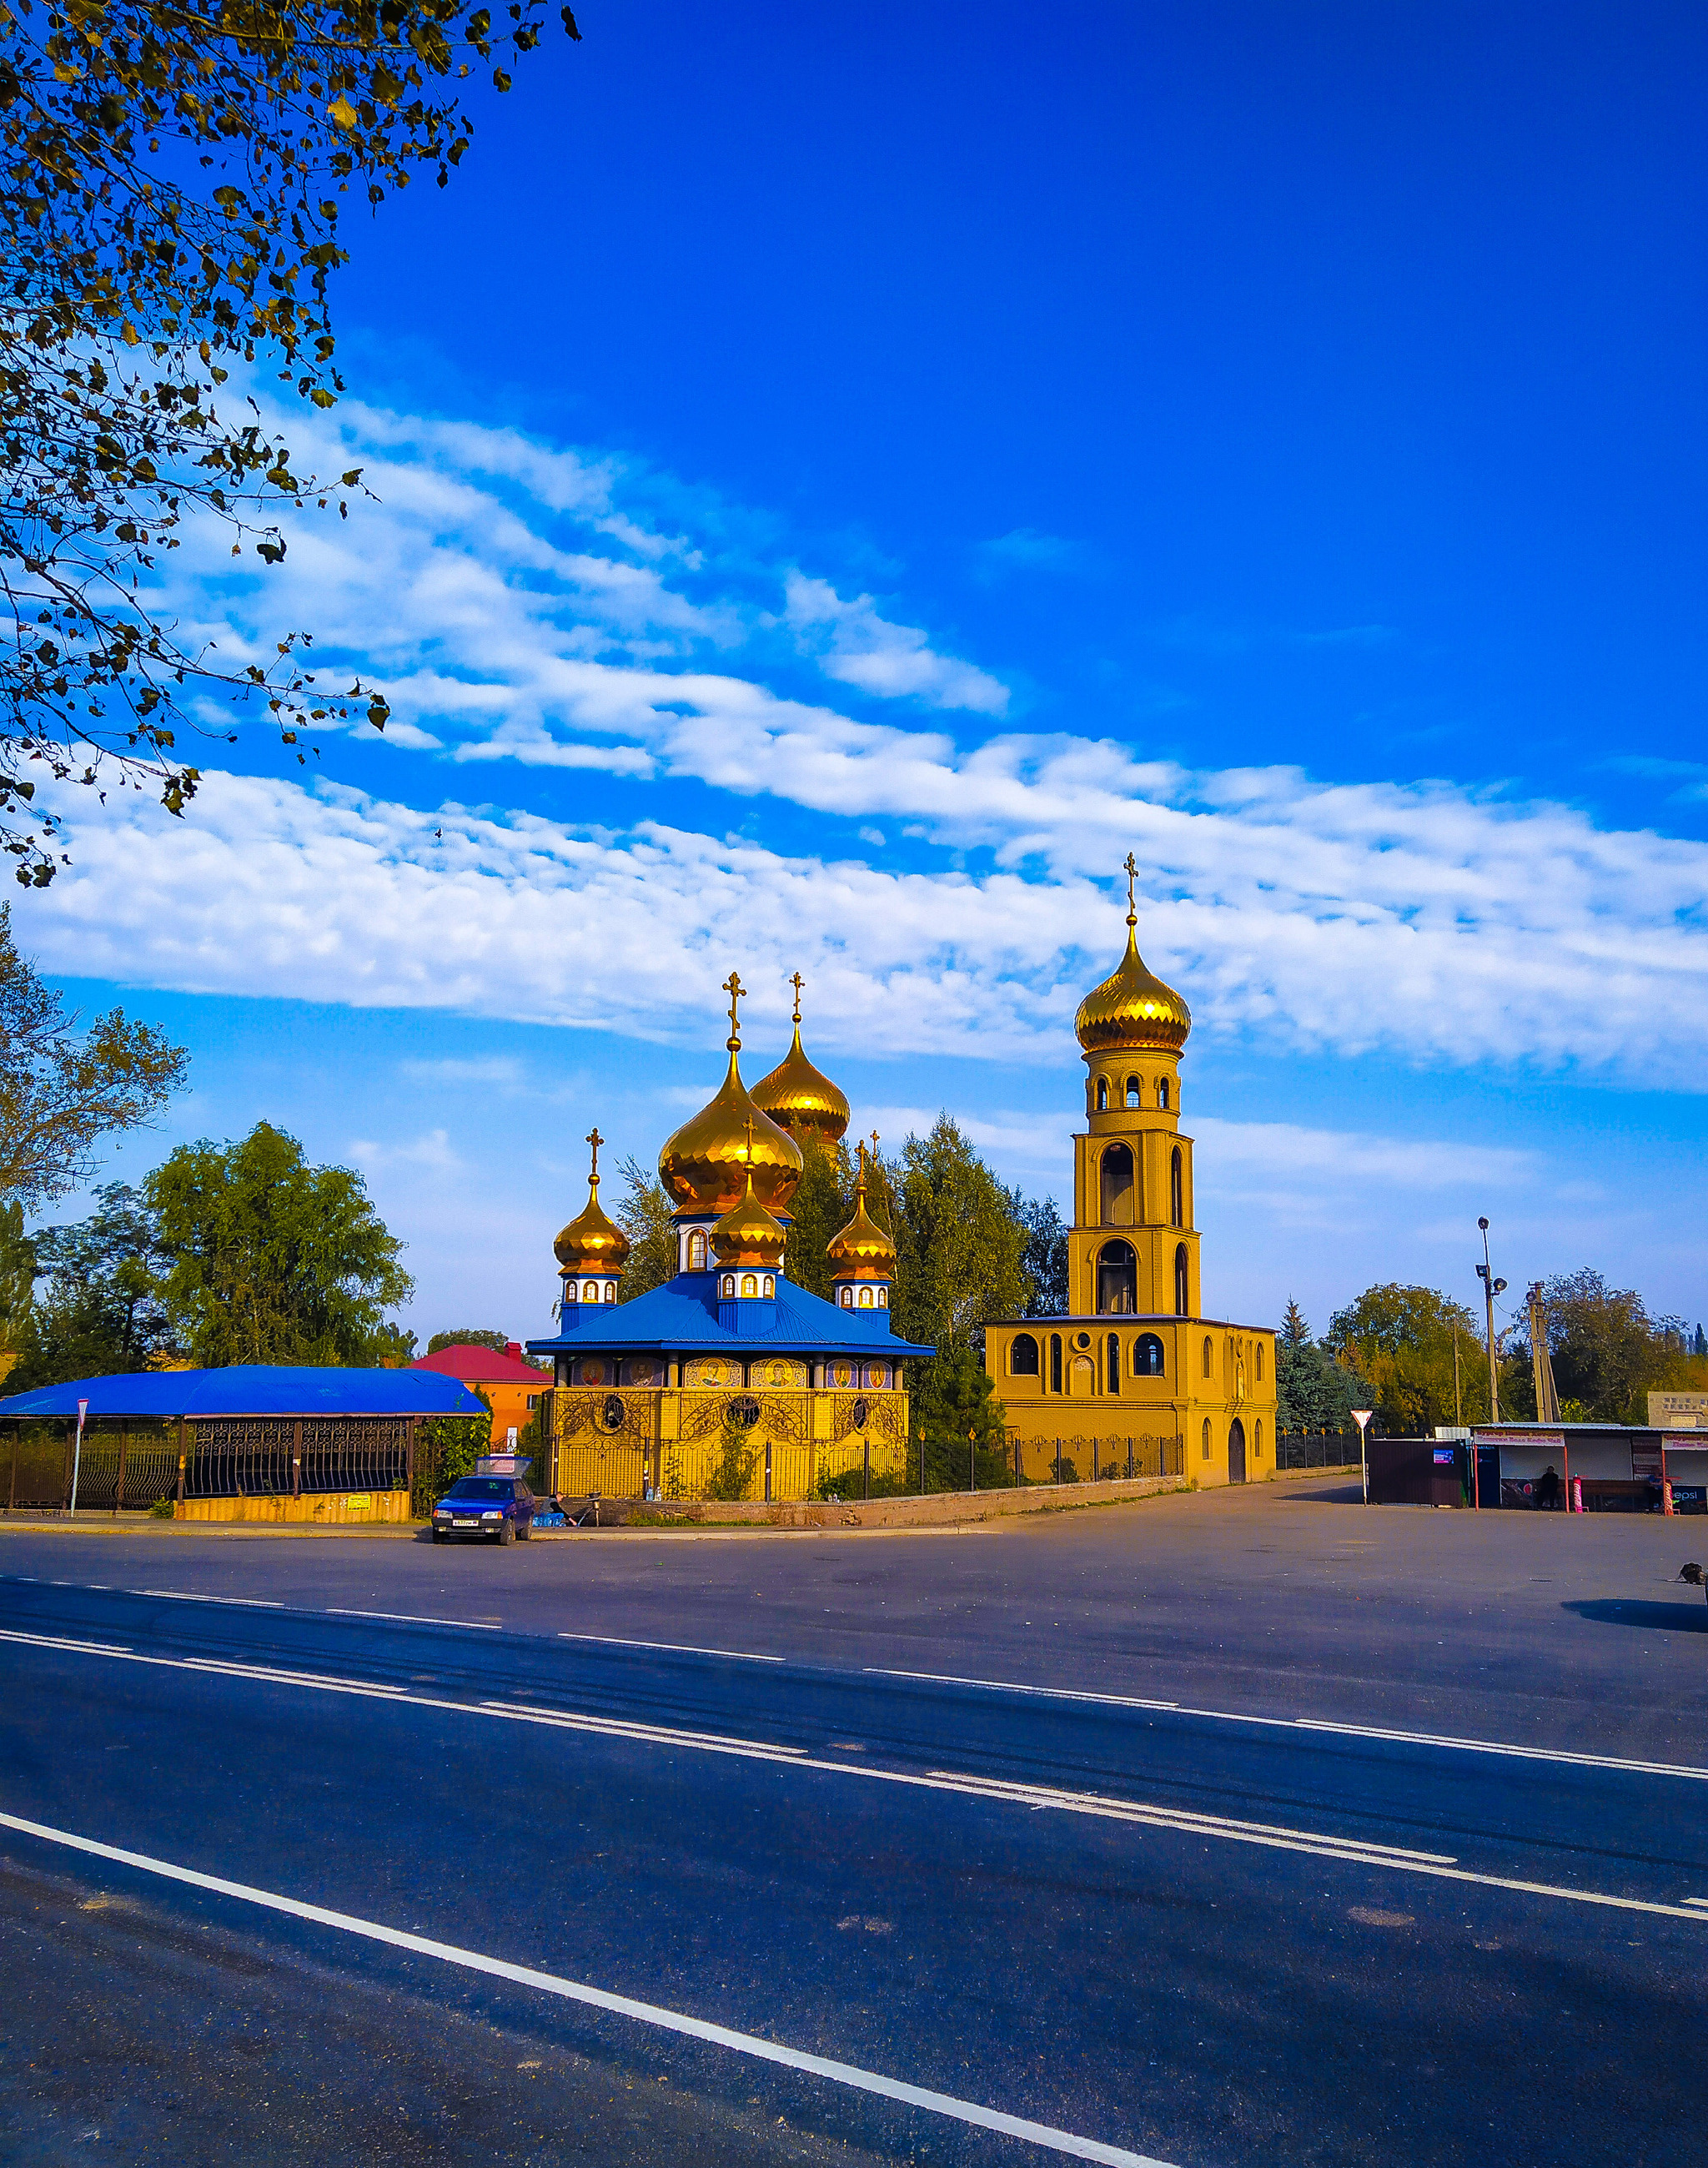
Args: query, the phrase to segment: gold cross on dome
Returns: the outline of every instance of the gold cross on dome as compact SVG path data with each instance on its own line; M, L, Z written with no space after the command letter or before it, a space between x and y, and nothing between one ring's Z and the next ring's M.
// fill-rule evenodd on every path
M858 1163L857 1185L863 1189L866 1180L866 1144L862 1140L857 1142L857 1150Z
M878 1156L878 1149L879 1142L879 1134L875 1128L870 1134L870 1140L873 1149L873 1156L875 1160Z
M802 975L797 970L787 982L791 984L794 989L795 997L793 1021L797 1027L801 1020L800 997L804 982Z
M592 1161L590 1179L594 1185L598 1182L597 1156L599 1147L607 1141L597 1130L596 1126L585 1140L588 1142L592 1150Z
M1138 869L1134 855L1129 851L1124 863L1124 869L1127 874L1129 909L1127 922L1130 926L1136 925L1136 911L1134 901L1134 884Z
M731 1028L730 1045L733 1050L740 1046L740 1034L738 1006L740 997L748 991L740 983L739 972L732 970L729 978L724 982L724 990L730 994L729 1014Z
M750 1172L750 1182L751 1167L753 1161L753 1143L754 1124L753 1117L750 1114L745 1121L745 1160Z

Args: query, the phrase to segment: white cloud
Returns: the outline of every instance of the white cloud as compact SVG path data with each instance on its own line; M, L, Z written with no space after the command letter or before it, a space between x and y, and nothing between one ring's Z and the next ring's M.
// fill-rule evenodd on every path
M324 785L316 790L212 773L186 822L130 794L102 810L67 792L76 865L31 905L31 936L52 968L167 986L472 1012L692 1039L720 1007L716 988L733 962L758 992L756 1015L782 1013L785 975L798 967L813 977L819 1042L867 1052L869 1017L883 1014L883 1048L1022 1059L1067 1030L1079 995L1116 960L1123 928L1108 892L1082 877L912 871L819 859L647 821L615 837L515 812L501 817L448 805L427 812ZM1170 847L1173 892L1144 912L1148 960L1189 994L1201 1031L1351 1052L1376 1047L1440 1060L1583 1064L1690 1090L1708 1076L1708 948L1692 921L1708 853L1649 837L1601 837L1560 809L1493 810L1437 793L1316 791L1287 779L1289 824L1246 787L1216 812L1135 805L1132 820Z
M1000 681L969 663L933 651L924 630L892 623L880 616L870 595L845 600L829 582L792 571L786 582L786 615L806 649L816 653L825 674L884 698L914 697L933 705L1000 715L1006 711L1010 692Z
M798 640L845 683L996 715L1008 697L1000 683L781 556L768 556L761 523L619 460L544 448L513 432L388 414L351 403L325 421L292 417L299 457L327 470L361 463L381 502L300 524L278 577L232 571L222 543L191 534L174 565L187 637L218 637L228 659L265 653L276 618L316 624L321 653L387 683L405 752L397 792L421 785L425 756L491 777L501 764L607 774L630 784L634 816L620 834L443 805L443 768L424 790L436 809L210 776L186 824L171 827L125 796L103 814L73 795L77 869L30 907L57 966L152 981L685 1032L730 962L766 986L798 964L815 975L828 1028L855 1047L878 1001L894 1047L1022 1055L1064 1028L1077 996L1119 950L1106 878L1129 848L1141 860L1146 955L1189 995L1201 1030L1353 1054L1376 1048L1451 1064L1578 1065L1659 1087L1700 1089L1708 1073L1708 848L1643 832L1605 832L1575 809L1433 782L1323 784L1291 768L1189 772L1111 739L999 731L980 741L863 719L790 690ZM694 794L695 827L676 820L686 782L743 802L763 796L845 822L824 848L882 852L882 864L821 860L719 838ZM883 844L885 834L995 860L977 879Z

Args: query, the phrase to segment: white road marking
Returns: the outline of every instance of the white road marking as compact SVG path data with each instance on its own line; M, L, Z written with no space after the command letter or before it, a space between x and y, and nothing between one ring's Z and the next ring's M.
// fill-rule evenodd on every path
M385 1611L358 1609L346 1607L331 1607L321 1615L349 1617L402 1623L422 1623L466 1628L475 1630L502 1631L500 1622L480 1621L415 1614L402 1614Z
M581 1633L560 1632L557 1637L579 1642L677 1653L692 1653L742 1661L759 1661L764 1663L785 1663L788 1660L782 1656L696 1646L690 1645L676 1645Z
M1079 2158L1117 2168L1170 2168L1170 2165L1132 2151L782 2044L563 1977L125 1849L2 1812L0 1826L133 1869L565 1999L636 2022Z
M287 1608L280 1600L248 1598L186 1591L151 1589L135 1589L125 1591L146 1597L246 1607Z
M534 1724L621 1740L770 1762L797 1769L1076 1814L1536 1896L1708 1924L1708 1909L1493 1874L1460 1867L1453 1856L1418 1852L1329 1832L1244 1821L1175 1806L944 1771L918 1772L815 1756L793 1746L493 1700L475 1703L409 1692L399 1687L209 1659L163 1656L103 1645L0 1629L0 1641L112 1657L157 1668L174 1668L271 1684L383 1699L387 1704Z
M1203 1708L1175 1702L1011 1682L935 1674L888 1667L867 1666L863 1675L967 1686L989 1692L1139 1708L1225 1723L1278 1730L1302 1730L1574 1766L1708 1781L1708 1767L1682 1765L1404 1730L1304 1717L1278 1717Z
M1180 1705L1174 1701L1110 1694L1086 1690L994 1682L955 1676L883 1667L863 1667L866 1675L894 1677L924 1682L963 1685L1026 1695L1169 1712L1178 1710Z

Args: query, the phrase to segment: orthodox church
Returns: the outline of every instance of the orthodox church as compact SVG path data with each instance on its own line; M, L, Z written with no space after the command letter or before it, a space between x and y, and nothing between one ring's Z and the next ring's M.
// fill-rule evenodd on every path
M904 1472L908 1424L904 1364L935 1351L898 1340L890 1330L896 1248L867 1212L864 1145L852 1218L829 1245L833 1299L816 1298L788 1278L789 1204L805 1165L800 1140L809 1131L833 1145L851 1119L847 1097L809 1060L801 1044L799 975L796 975L793 1043L784 1060L750 1092L740 1073L740 975L731 974L726 1077L713 1099L668 1140L659 1157L660 1178L672 1202L676 1271L670 1280L627 1302L619 1298L630 1243L600 1206L596 1128L586 1205L555 1241L562 1291L555 1337L528 1342L529 1353L552 1359L555 1389L547 1398L546 1486L563 1495L685 1498L737 1495L778 1501L812 1498L832 1479L856 1490L865 1477Z
M1128 856L1127 948L1116 970L1080 1002L1074 1024L1086 1067L1085 1130L1075 1135L1067 1315L993 1321L985 1331L985 1363L1002 1403L1016 1469L1032 1480L1085 1480L1132 1475L1190 1474L1206 1485L1241 1481L1274 1472L1276 1399L1274 1332L1203 1315L1194 1201L1193 1140L1181 1130L1180 1060L1192 1023L1186 1000L1148 970L1137 948L1133 857Z

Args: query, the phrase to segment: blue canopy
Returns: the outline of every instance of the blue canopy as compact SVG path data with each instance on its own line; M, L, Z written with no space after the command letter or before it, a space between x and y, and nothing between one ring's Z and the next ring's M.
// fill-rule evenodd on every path
M139 1418L480 1416L487 1412L483 1402L452 1377L410 1368L395 1369L257 1365L106 1375L79 1379L0 1400L0 1417L76 1419L78 1400L88 1400L89 1418L125 1416Z

